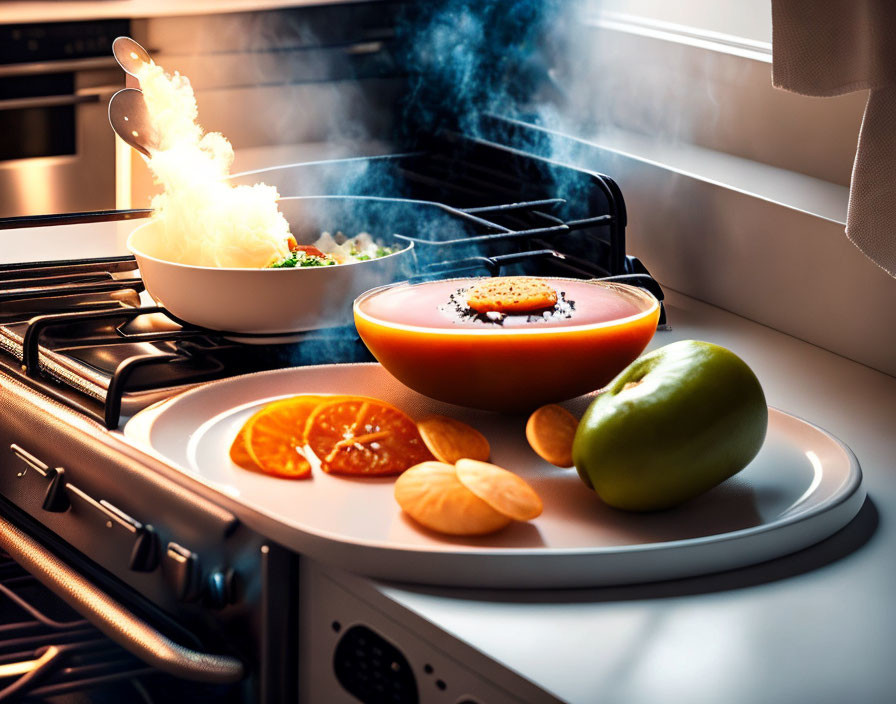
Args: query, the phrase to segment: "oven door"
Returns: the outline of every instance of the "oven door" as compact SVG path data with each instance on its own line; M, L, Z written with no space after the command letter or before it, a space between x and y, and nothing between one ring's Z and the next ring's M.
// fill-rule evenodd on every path
M115 91L124 86L124 75L111 56L0 65L0 194L0 217L112 209L115 204L115 138L107 117L107 102Z

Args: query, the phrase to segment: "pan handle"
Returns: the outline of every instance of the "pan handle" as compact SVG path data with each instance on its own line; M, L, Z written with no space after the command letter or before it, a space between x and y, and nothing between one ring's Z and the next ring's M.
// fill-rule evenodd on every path
M147 663L163 671L181 678L212 683L232 683L241 680L246 672L243 665L237 658L194 651L172 641L103 592L44 547L4 518L0 518L0 547L25 569L112 640Z

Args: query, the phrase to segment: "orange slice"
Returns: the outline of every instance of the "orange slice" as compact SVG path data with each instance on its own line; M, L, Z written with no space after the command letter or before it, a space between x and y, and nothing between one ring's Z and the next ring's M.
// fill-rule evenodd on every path
M431 530L452 535L480 535L494 532L508 525L512 520L496 510L465 487L459 480L454 466L442 462L428 461L411 467L396 480L394 491L395 498L403 510L416 521Z
M529 484L512 472L492 464L469 459L460 459L455 466L458 480L475 495L487 503L494 509L509 518L519 521L528 521L540 515L543 509L542 500Z
M578 425L578 421L574 415L561 406L550 404L542 407L533 412L528 420L526 428L526 437L531 447L537 454L548 462L559 467L573 467L572 451L573 441Z
M426 446L438 460L451 464L462 458L467 458L485 461L489 459L490 453L490 447L486 438L478 431L465 423L449 417L441 416L433 416L418 423L417 428Z
M233 441L229 453L230 458L235 464L244 469L251 471L260 471L260 469L253 461L247 450L245 440L245 423Z
M399 474L411 466L433 458L421 438L414 422L400 410L382 401L364 397L348 397L344 400L320 404L308 418L305 426L304 441L320 460L321 468L327 473L356 476L383 476Z
M270 403L250 417L243 428L244 444L247 455L256 468L266 473L281 477L297 479L311 477L311 467L302 450L305 424L310 414L324 399L333 398L317 395L302 395ZM231 459L234 453L231 449Z

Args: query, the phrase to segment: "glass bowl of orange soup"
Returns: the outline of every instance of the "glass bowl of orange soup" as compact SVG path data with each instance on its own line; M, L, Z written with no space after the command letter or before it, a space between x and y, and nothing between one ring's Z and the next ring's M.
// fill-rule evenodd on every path
M358 334L376 359L399 381L425 396L457 405L501 412L525 412L544 404L569 399L601 388L643 352L656 330L661 308L656 298L642 289L620 283L562 278L536 277L557 291L557 303L548 309L515 314L478 313L466 305L465 292L482 279L470 278L414 283L403 282L370 290L355 300L353 311Z

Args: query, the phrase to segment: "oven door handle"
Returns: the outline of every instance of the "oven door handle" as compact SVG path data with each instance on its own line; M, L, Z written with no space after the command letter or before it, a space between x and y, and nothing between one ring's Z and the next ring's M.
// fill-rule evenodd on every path
M245 674L244 664L234 657L198 652L175 643L106 594L39 543L4 518L0 518L0 547L25 569L108 637L144 661L167 673L186 679L214 683L232 683L241 680Z
M15 98L0 100L0 111L15 110L19 109L51 107L73 105L91 102L99 102L101 96L97 93L86 93L84 94L76 94L41 96L22 98Z

